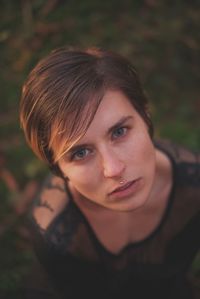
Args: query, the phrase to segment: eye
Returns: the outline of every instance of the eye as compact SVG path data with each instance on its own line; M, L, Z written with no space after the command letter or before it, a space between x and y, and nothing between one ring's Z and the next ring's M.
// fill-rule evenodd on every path
M90 154L90 150L85 148L81 148L83 149L80 149L74 152L71 157L71 160L75 160L75 161L79 160L83 160L84 159Z
M118 128L117 128L113 131L112 136L114 139L120 138L121 137L125 135L126 135L128 129L125 127L120 127Z

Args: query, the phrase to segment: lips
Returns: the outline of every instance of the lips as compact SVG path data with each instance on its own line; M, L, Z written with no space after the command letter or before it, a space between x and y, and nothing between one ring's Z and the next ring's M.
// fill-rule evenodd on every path
M122 186L118 187L108 194L110 199L113 198L119 198L126 197L131 195L137 191L138 187L140 184L141 179L139 178L132 181L128 182Z
M108 194L110 195L114 193L116 193L124 190L128 188L129 186L130 188L130 184L131 185L137 180L133 180L133 181L126 183L126 184L115 189L110 193Z

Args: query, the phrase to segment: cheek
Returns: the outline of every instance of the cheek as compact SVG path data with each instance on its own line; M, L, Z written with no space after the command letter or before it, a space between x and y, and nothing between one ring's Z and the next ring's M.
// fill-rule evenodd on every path
M71 177L70 180L73 186L79 193L80 194L86 198L95 200L94 199L101 193L101 191L99 182L100 181L95 178L93 173L93 175L89 175L85 174L84 175L76 174L76 175Z
M147 164L154 164L155 162L155 149L151 139L150 139L149 135L145 135L141 143L141 149L140 147L141 155L142 157Z
M78 167L72 167L68 168L66 172L65 172L70 181L73 182L81 183L82 184L87 183L88 177L88 175L86 175L86 170L85 172L84 168Z
M156 160L155 149L153 144L150 138L146 138L143 144L143 148L141 148L141 164L143 165L143 169L145 170L146 175L153 178L154 176L156 165Z
M88 169L88 167L70 167L66 172L65 170L66 175L75 188L79 191L86 190L91 190L96 189L99 183L98 174L97 176L97 171L94 170L94 167Z
M140 166L143 168L149 167L153 167L155 163L155 151L154 146L151 139L146 131L143 131L134 136L130 142L126 145L126 151L128 160L129 160L134 163L134 165L140 168Z

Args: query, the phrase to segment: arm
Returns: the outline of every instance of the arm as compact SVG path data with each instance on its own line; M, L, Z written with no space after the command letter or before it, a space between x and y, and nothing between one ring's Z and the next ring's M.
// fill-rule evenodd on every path
M31 211L31 217L33 221L37 225L41 232L45 232L53 221L65 208L69 202L69 197L64 180L58 177L51 175L49 175L44 182L41 187L35 200L34 205Z
M64 181L61 179L56 177L50 176L45 182L38 195L37 202L34 207L32 215L33 223L32 229L33 245L38 259L47 274L50 285L54 285L59 295L60 294L58 298L73 299L79 299L81 295L89 299L98 298L106 298L101 281L103 276L99 270L99 266L81 257L80 258L73 254L73 240L77 238L76 231L80 226L76 226L76 215L71 214L68 204L70 200L66 190ZM57 243L57 242L61 236L64 246ZM69 219L66 223L66 215L69 215ZM71 221L75 221L75 227L73 222L71 226ZM62 227L64 230L64 234L62 234ZM65 235L65 228L68 235ZM63 216L60 216L64 210ZM56 224L61 223L61 226Z
M45 265L46 261L42 256L44 253L45 239L44 237L49 226L60 212L64 209L68 202L68 198L65 186L65 183L62 179L52 175L49 175L44 181L41 186L35 199L32 207L30 212L30 216L31 222L30 227L32 242L33 247L36 254L32 265L26 278L25 287L23 287L23 298L28 299L45 299L58 299L62 298L58 293L49 278L49 274ZM48 247L46 253L48 256Z

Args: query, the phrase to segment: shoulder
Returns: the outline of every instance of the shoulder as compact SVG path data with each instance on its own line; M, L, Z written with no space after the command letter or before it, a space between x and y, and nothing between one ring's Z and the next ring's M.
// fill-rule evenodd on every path
M200 210L200 154L184 146L182 146L170 141L163 140L156 143L156 146L168 155L173 165L173 182L166 215L165 233L176 237L175 246L181 250L186 247L187 244L190 244L190 248L199 248L199 244Z
M61 178L51 175L49 175L43 182L36 198L35 199L34 204L30 212L30 226L33 246L35 247L36 251L44 251L46 253L50 251L60 255L61 253L66 255L73 246L72 245L74 239L77 234L78 229L83 220L80 212L74 203L72 196L66 183Z
M176 181L180 184L186 186L196 187L196 188L200 189L200 152L196 152L188 147L183 146L175 143L169 140L157 140L159 141L155 141L155 146L168 155L172 163L174 168L174 172Z
M63 179L52 175L49 175L43 182L38 192L33 204L31 211L31 219L37 226L41 231L46 231L53 221L59 216L69 203L70 199L66 189L66 185Z

